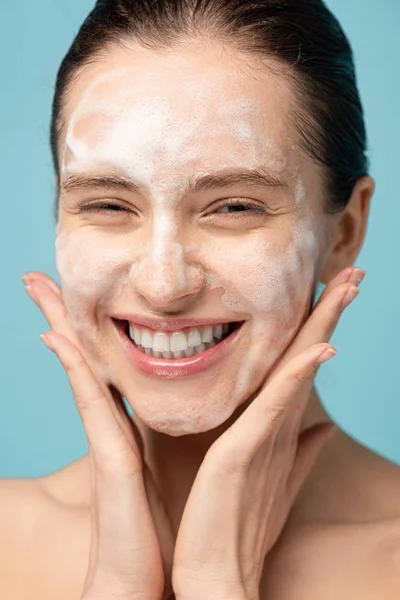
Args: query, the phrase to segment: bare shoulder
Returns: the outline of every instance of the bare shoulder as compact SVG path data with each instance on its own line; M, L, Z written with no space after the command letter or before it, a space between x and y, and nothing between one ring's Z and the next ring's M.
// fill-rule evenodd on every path
M35 515L41 504L43 499L43 494L39 485L36 484L35 480L27 479L17 479L9 478L0 480L0 553L17 546L22 539L27 539L32 533L32 526L35 520Z
M400 467L350 439L345 441L328 466L324 463L315 481L311 481L305 489L305 500L301 511L284 533L266 560L263 581L263 599L272 597L276 600L337 600L352 600L359 598L366 600L394 600L400 598Z
M396 517L380 521L352 524L317 525L303 527L290 539L282 540L266 560L261 599L273 598L277 600L338 600L354 600L360 598L364 600L397 600L400 596L400 519Z
M54 479L65 484L62 470L56 474L39 478L16 479L12 478L0 480L0 598L23 600L28 597L32 600L67 600L79 600L88 562L90 537L90 520L87 509L68 501L68 495L64 498L64 490L53 484Z

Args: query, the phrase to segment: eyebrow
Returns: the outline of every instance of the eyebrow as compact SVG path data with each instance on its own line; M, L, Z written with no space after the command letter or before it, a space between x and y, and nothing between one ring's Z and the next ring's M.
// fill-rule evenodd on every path
M290 187L284 178L274 176L262 167L253 169L237 168L216 173L207 174L200 176L194 180L189 180L187 191L194 193L213 189L217 188L228 187L240 184L251 186L279 188L286 190ZM75 174L67 177L61 184L61 191L68 192L77 189L106 188L114 188L136 193L140 192L141 187L130 179L119 175L99 175Z

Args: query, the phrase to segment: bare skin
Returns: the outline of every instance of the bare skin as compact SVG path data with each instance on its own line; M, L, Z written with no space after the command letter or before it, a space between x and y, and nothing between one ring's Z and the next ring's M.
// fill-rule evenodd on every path
M398 573L400 528L400 511L398 505L400 494L400 475L398 467L375 454L339 430L322 451L295 504L285 529L266 561L260 600L325 599L351 599L361 597L367 600L390 599L398 597L400 586ZM0 484L1 520L1 596L17 600L79 600L86 574L90 541L90 500L88 456L84 456L54 473L36 479L2 480ZM324 411L313 389L308 416L319 418Z
M398 504L400 489L399 469L356 443L339 430L323 449L294 504L285 527L277 543L266 557L260 599L287 600L345 598L375 600L398 598L400 585L397 573L397 542L400 522ZM52 474L29 480L6 480L1 483L0 513L1 517L1 555L0 592L2 597L22 600L28 597L34 600L80 600L88 564L91 531L90 520L91 499L88 457L83 458ZM176 534L190 488L209 447L237 418L237 412L216 430L191 436L173 437L159 433L138 422L145 442L147 454ZM366 176L356 185L347 208L336 218L327 217L322 229L327 232L326 246L322 248L315 278L325 283L355 261L364 239L370 202L374 187L373 180ZM175 302L182 313L193 307L182 300L195 300L199 289L180 290L181 297L165 299L149 280L141 279L140 295L161 314ZM302 155L300 163L304 180L309 191L309 205L319 214L321 193L317 186L316 167ZM303 421L303 429L330 420L313 389ZM66 115L70 114L93 74L86 70L70 97ZM61 230L79 231L82 224L71 212L62 212ZM270 86L268 90L269 110L275 124L279 98ZM110 52L108 67L117 68L132 57ZM220 305L207 289L207 310L220 311ZM289 229L283 218L281 226L268 230L271 237ZM240 72L232 71L246 90L249 83ZM264 238L264 226L256 225L260 245ZM252 79L256 95L265 93ZM148 54L142 57L147 70ZM199 70L203 80L208 74ZM204 52L196 52L195 56L203 57ZM160 63L159 68L163 74L164 64Z

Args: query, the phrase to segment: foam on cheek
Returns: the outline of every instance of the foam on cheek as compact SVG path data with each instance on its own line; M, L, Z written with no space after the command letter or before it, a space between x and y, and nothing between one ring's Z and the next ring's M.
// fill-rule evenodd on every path
M294 230L293 241L287 255L287 263L283 269L282 278L282 284L279 294L282 300L286 298L285 312L283 314L279 311L276 317L275 335L266 355L266 363L270 365L274 364L291 342L300 325L311 298L318 254L317 236L313 233L311 220L299 219ZM265 353L265 337L266 333L265 321L260 313L253 321L252 334L253 342L238 374L235 393L239 397L244 394L251 384L250 374L251 370L250 365L258 362L260 354ZM284 316L284 320L280 321L281 315Z
M68 233L58 233L56 240L56 262L62 286L64 299L75 329L89 331L91 322L93 322L96 308L100 302L106 302L108 298L116 295L128 273L132 263L134 251L132 244L115 244L111 238L83 228L79 228Z
M267 371L291 341L302 319L311 295L318 252L318 245L314 219L306 203L306 195L304 186L301 181L296 190L296 201L298 209L298 215L293 226L291 241L284 247L274 245L273 240L246 250L239 246L236 252L234 246L230 251L229 259L235 267L235 281L230 283L214 274L208 277L208 284L214 288L224 286L225 292L222 297L222 302L229 310L243 314L250 314L251 318L247 326L251 326L247 338L247 346L238 369L233 396L234 403L239 403L251 387L257 369Z

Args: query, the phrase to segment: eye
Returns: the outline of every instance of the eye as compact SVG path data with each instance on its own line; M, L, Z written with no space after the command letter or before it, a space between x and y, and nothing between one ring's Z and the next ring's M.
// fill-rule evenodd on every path
M81 211L103 211L118 212L129 211L128 207L111 201L103 201L100 202L89 204L81 207Z
M254 214L265 214L267 211L266 207L245 202L228 202L217 207L215 212L222 214L250 213L250 212Z

